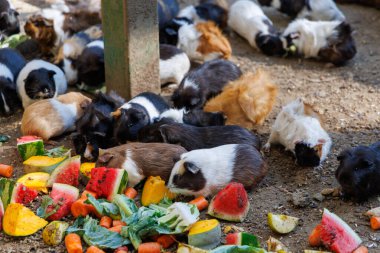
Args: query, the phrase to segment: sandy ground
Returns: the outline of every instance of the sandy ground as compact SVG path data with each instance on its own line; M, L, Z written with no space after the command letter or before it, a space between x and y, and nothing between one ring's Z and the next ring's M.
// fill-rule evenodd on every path
M309 247L307 241L308 234L320 220L323 208L327 208L341 217L360 235L370 252L380 252L380 232L375 232L370 229L368 219L361 214L365 211L380 205L380 199L375 197L364 203L360 204L342 200L338 197L329 197L322 199L318 196L322 189L339 186L333 176L338 164L336 156L344 148L361 144L367 145L380 139L380 108L379 104L380 92L380 11L354 5L345 5L340 7L355 30L355 37L358 52L355 58L344 67L332 68L323 63L310 60L270 58L256 52L241 38L232 32L228 34L233 50L232 60L240 66L243 71L254 71L259 68L263 68L270 73L280 89L276 105L263 126L257 127L256 131L265 143L270 131L270 127L281 107L297 97L302 97L313 105L325 116L327 129L333 140L332 150L322 169L302 168L295 166L293 158L280 147L274 147L266 157L269 167L269 173L260 186L249 194L251 207L247 220L238 225L258 236L263 245L270 235L278 238L294 252L300 252ZM0 148L0 162L13 165L16 169L15 178L23 174L21 163L15 148L16 137L20 136L19 125L20 127L21 112L9 118L0 118L0 132L12 136L11 141ZM65 252L63 247L48 248L42 241L40 232L32 236L24 238L13 238L0 234L0 252ZM289 214L300 218L300 225L288 235L281 236L272 232L267 225L266 216L268 212ZM269 9L269 16L280 29L284 28L289 21L287 17ZM291 198L297 192L304 197L305 207L297 207ZM70 145L69 136L59 139L60 144ZM27 12L36 7L30 6ZM16 6L21 6L19 0Z

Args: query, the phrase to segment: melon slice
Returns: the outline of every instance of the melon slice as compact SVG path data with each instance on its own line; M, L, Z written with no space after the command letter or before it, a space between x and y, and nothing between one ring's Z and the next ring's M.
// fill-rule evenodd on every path
M210 220L205 220L199 221L195 223L192 225L188 235L188 244L202 249L212 249L219 245L220 243L221 233L221 229L220 224L216 219L212 219Z
M87 178L90 178L91 176L91 171L94 167L95 168L96 163L95 163L85 162L87 163L82 163L80 167L80 171L82 175L83 175Z
M4 178L0 178L0 197L2 200L4 210L6 210L7 207L10 202L15 184L15 183L13 180Z
M256 247L260 247L260 245L258 239L255 235L244 232L240 232L238 233L231 233L226 236L226 245L246 245Z
M60 157L56 158L45 156L33 156L23 162L24 166L24 169L25 173L40 172L45 172L51 174L54 169L68 157Z
M75 157L68 158L57 167L55 168L50 177L47 183L47 186L50 187L55 183L68 184L68 185L77 186L79 185L79 177L80 161L81 157L79 156L73 156Z
M65 234L66 231L69 226L70 225L66 222L58 221L53 221L47 225L44 229L42 233L42 237L44 241L47 245L55 246L59 244L63 241Z
M222 220L241 222L244 220L249 210L250 203L249 202L247 193L241 183L232 182L214 196L214 198L212 199L208 209L208 214L217 218L224 219Z
M44 154L44 146L43 142L41 138L36 136L24 136L22 137L17 139L17 148L19 153L23 160L24 161L33 156L45 155Z
M47 219L52 221L53 220L59 220L64 217L70 214L71 209L71 205L78 199L79 195L79 190L75 187L70 185L57 183L54 183L50 195L54 203L53 206L49 206L47 209L47 214L57 206L59 207L57 211L53 214L48 217Z
M2 230L2 219L4 215L4 206L0 197L0 233Z
M275 232L282 234L286 234L294 230L298 223L299 218L294 217L286 215L281 215L283 214L277 215L272 213L268 213L268 224L271 229Z
M127 172L123 169L119 169L111 168L99 167L101 168L95 168L91 170L91 177L85 189L96 193L99 198L103 197L108 199L108 200L112 201L114 195L123 193L127 185L128 180L128 176Z
M16 181L19 183L21 183L31 189L38 190L36 191L41 191L44 193L48 193L47 186L47 182L50 176L50 174L43 172L35 172L33 173L29 173L21 177Z
M27 187L20 183L16 183L15 187L13 188L12 195L10 201L10 203L18 203L26 205L33 201L38 195L38 191Z

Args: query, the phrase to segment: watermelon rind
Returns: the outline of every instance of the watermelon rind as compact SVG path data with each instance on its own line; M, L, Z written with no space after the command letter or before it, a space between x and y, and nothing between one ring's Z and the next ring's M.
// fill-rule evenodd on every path
M73 202L79 198L79 190L75 187L70 185L58 183L54 183L51 191L50 196L53 199L54 203L60 202L60 206L58 210L53 214L46 219L51 220L56 220L60 219L66 215L70 213L71 206ZM65 195L66 199L65 200L63 195Z
M0 197L2 201L4 210L6 210L7 207L10 202L15 184L16 183L12 180L4 178L0 178Z
M79 178L80 162L81 158L79 155L67 159L57 166L51 174L47 183L47 186L50 187L55 183L70 184L68 185L77 186L79 185ZM75 171L70 171L70 169L74 169ZM70 173L71 172L71 175L67 175Z
M124 193L125 190L127 186L128 180L128 173L123 169L118 169L117 168L118 172L116 179L114 183L113 189L111 193L112 194L108 196L108 200L112 200L115 195L118 194Z
M42 139L38 137L34 136L24 136L19 139L17 139L17 148L19 153L23 160L24 161L33 156L42 155L44 154L44 144ZM25 140L22 139L27 139Z
M67 157L51 158L53 157L43 156L32 156L23 162L25 175L26 174L36 172L45 172L51 174L57 166L58 166L64 161L68 158Z
M13 189L12 194L10 201L10 203L17 203L24 204L24 205L28 204L36 198L37 198L38 194L38 191L33 189L31 189L20 183L16 183ZM29 196L20 196L21 194L27 195ZM21 200L18 198L23 197Z
M258 238L254 235L249 233L243 232L235 232L237 233L232 233L227 235L226 238L226 245L246 245L256 247L260 247L260 244Z
M194 223L190 229L188 236L188 244L202 249L212 249L216 247L220 244L221 235L222 237L220 223L215 219L211 220L204 220Z

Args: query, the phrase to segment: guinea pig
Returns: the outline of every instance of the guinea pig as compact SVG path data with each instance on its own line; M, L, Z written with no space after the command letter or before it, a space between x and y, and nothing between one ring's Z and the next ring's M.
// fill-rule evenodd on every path
M212 21L218 26L222 29L226 28L228 15L227 10L215 4L211 3L202 3L196 6L192 5L190 5L182 9L177 16L178 17L185 17L191 20L196 23L202 21L200 22L207 21Z
M178 123L183 123L195 126L203 127L204 126L219 126L225 124L225 117L223 113L217 112L205 112L201 109L195 109L185 112L185 109L175 109L171 108L160 115L159 119L170 119Z
M16 80L22 68L25 66L26 62L24 58L16 51L8 48L3 48L5 49L0 49L0 116L8 116L14 113L21 106L21 102L18 97L17 90Z
M253 146L259 151L261 147L260 139L255 135L246 129L239 126L219 126L201 127L197 127L185 124L175 123L171 123L160 126L158 130L160 131L164 142L183 146L187 150L189 151L197 149L213 148L219 146L229 144L247 144Z
M39 59L43 57L44 55L43 49L38 41L34 39L28 39L24 41L17 45L15 49L26 59L24 60L30 61L34 59Z
M64 21L62 25L62 28L64 32L70 36L74 34L84 30L92 26L101 24L100 12L93 12L86 10L81 9L83 10L74 11L67 13L63 13L64 17Z
M20 27L19 20L18 18L19 14L15 9L10 0L0 0L0 35L5 34L3 35L9 36L20 33Z
M168 181L170 174L175 162L179 160L181 155L187 151L181 146L163 143L131 143L104 150L101 150L97 161L96 166L100 167L100 166L125 169L128 173L128 185L133 187L145 178L151 176L159 176L166 182Z
M101 40L95 40L87 45L80 55L77 60L73 60L73 63L76 67L78 71L78 81L88 86L93 87L98 87L102 85L105 81L105 77L104 54L104 42Z
M232 5L229 12L228 25L237 33L249 42L252 47L267 55L272 55L281 56L286 54L283 41L280 36L276 31L271 20L266 16L260 7L255 2L246 0L239 0Z
M62 70L56 66L48 62L41 60L32 60L26 64L20 72L17 81L17 90L22 102L23 107L25 108L31 104L41 99L52 98L65 93L67 89L67 82L64 74Z
M258 185L261 180L265 177L267 170L267 166L261 154L257 149L250 145L244 144L229 144L209 149L201 149L195 150L182 154L180 160L176 162L172 170L169 181L167 185L172 192L179 193L184 195L205 196L213 195L225 187L228 183L233 182L242 183L245 188L249 190Z
M315 58L338 66L342 65L355 56L356 52L356 48L354 40L352 36L352 30L350 25L346 22L334 21L311 21L304 19L300 19L294 21L288 25L282 35L286 40L287 45L286 48L289 48L294 45L296 49L296 54L304 56L306 58Z
M128 102L123 105L111 114L114 116L115 120L114 136L118 143L122 144L128 141L133 141L137 140L138 131L143 127L150 124L154 123L161 113L169 108L169 106L164 99L160 96L151 92L143 92L133 98Z
M21 131L23 135L34 135L42 137L42 139L46 141L53 137L55 137L67 132L74 131L75 129L75 121L82 116L84 112L84 108L90 104L91 99L78 92L72 92L62 95L61 95L56 98L47 99L39 101L27 107L24 112L21 122Z
M220 58L227 59L231 58L232 50L230 44L228 40L222 33L220 29L212 22L208 21L209 22L201 22L196 24L182 25L178 31L178 42L177 47L181 49L188 55L191 60L198 61L207 61Z
M331 139L328 134L323 128L321 124L322 117L312 106L304 102L299 98L284 107L278 115L272 127L268 142L264 146L265 150L269 150L271 144L280 144L295 155L297 164L304 167L318 167L326 158L330 150L332 143Z
M297 19L306 18L311 20L320 21L330 21L334 20L343 21L345 20L345 16L343 14L338 8L333 0L298 0L292 1L282 0L278 1L272 0L259 0L259 3L264 6L271 6L284 13L292 17Z
M335 173L335 176L341 186L344 195L353 197L356 201L361 202L367 200L369 197L380 193L380 186L379 182L380 178L380 142L377 142L369 146L360 146L345 150L338 155L338 159L340 164Z
M171 98L176 108L184 108L187 110L198 108L203 108L203 107L207 100L219 94L228 82L238 79L242 74L242 73L238 66L230 61L219 59L221 60L213 60L205 63L188 73L181 82L179 86L174 92Z
M159 130L160 126L167 124L174 123L173 119L169 118L162 118L155 122L155 123L147 125L143 127L139 130L137 140L138 142L149 143L155 143L153 142L159 143L163 143L164 141L162 137L161 133Z
M193 22L187 18L181 17L176 17L171 20L165 24L166 25L159 29L159 40L160 44L168 44L176 46L178 43L178 31L182 25L194 24L193 23Z
M159 29L161 29L166 26L166 24L170 22L178 13L179 9L179 5L177 1L178 0L162 0L157 2L157 8L159 20Z
M170 45L160 44L160 59L159 63L160 81L161 85L169 83L174 83L179 84L182 80L185 75L190 69L190 61L187 55L181 50L174 46Z
M378 0L345 0L336 0L337 3L342 4L351 4L368 6L373 7L379 9L380 9L380 1Z
M255 74L251 73L246 73L237 80L231 81L228 85L224 87L221 93L207 102L204 108L205 112L223 112L227 119L226 122L227 125L239 125L246 128L252 129L254 125L261 125L273 108L277 94L277 87L270 79L268 74L260 68Z

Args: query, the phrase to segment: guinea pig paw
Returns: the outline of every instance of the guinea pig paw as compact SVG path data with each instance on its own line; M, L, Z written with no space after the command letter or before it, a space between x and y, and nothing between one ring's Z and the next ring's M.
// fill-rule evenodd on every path
M322 171L323 170L323 166L324 165L320 164L317 166L313 168L318 171Z

